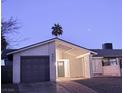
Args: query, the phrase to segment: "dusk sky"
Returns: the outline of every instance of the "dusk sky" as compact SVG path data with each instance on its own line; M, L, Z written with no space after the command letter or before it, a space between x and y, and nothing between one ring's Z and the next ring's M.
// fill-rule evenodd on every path
M71 42L87 48L101 48L102 43L108 42L109 43L113 43L113 47L116 48L122 48L122 25L121 4L121 0L5 0L5 1L2 5L2 17L4 20L8 19L12 17L18 21L18 25L22 27L16 31L20 33L13 33L10 35L10 41L11 39L18 42L12 42L11 48L18 48L26 46L32 44L36 43L53 38L54 38L51 33L52 29L51 28L54 24L55 23L59 23L63 28L64 33L63 34L60 38Z

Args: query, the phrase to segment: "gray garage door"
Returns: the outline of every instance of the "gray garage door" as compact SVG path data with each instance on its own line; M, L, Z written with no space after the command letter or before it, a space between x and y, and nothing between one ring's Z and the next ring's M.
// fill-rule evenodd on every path
M49 57L47 56L25 56L21 57L21 82L26 83L40 82L45 81L49 81L50 79L50 72L49 61Z

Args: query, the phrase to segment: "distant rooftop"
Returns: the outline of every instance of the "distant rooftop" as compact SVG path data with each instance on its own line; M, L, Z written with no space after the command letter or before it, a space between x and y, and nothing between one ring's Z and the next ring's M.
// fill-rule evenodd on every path
M96 57L122 57L122 49L90 49L90 50L98 53L99 54L94 56Z

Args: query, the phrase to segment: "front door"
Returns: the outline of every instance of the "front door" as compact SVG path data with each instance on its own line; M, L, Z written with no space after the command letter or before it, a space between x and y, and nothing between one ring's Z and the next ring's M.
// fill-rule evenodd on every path
M65 76L64 67L64 61L58 61L58 77L64 77Z

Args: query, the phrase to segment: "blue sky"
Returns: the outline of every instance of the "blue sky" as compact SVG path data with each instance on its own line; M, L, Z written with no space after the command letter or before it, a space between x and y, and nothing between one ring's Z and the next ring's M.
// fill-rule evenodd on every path
M19 41L17 42L11 42L11 48L18 48L22 47L39 42L55 37L51 35L51 28L54 24L55 23L59 23L63 28L64 33L63 34L60 38L82 46L88 48L101 48L101 44L106 42L110 42L113 43L114 48L122 48L122 29L121 23L122 25L121 4L121 0L6 0L2 5L2 18L6 20L12 17L16 19L21 27L18 31L20 33L13 33L9 35L10 40Z

